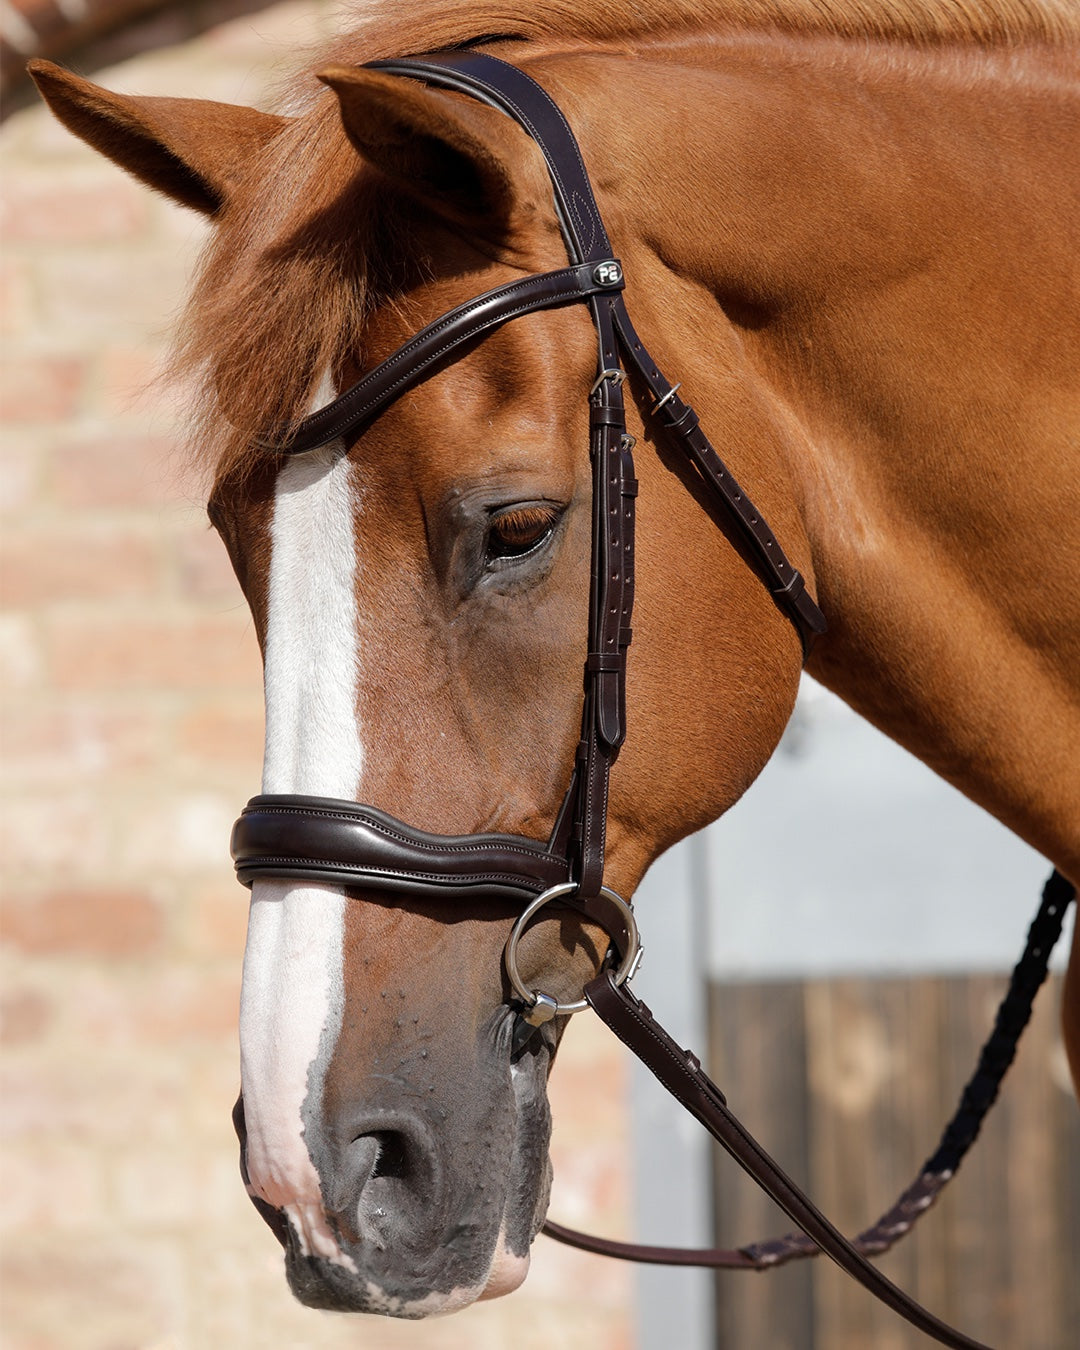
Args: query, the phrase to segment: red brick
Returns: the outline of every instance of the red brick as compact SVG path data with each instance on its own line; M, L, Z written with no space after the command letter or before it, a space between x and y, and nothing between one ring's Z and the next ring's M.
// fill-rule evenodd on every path
M105 1054L106 1047L94 1046L90 1055L85 1038L69 1033L66 1040L68 1053L60 1063L37 1057L10 1058L4 1067L0 1090L4 1106L0 1121L5 1143L83 1138L113 1149L131 1146L135 1131L147 1146L154 1140L183 1141L191 1116L201 1119L202 1103L192 1103L190 1068L181 1059L157 1054L140 1060L136 1070L129 1054ZM86 980L75 978L69 982L72 1015L78 1031L85 1032L82 1008L87 999ZM235 1080L235 1068L231 1075L221 1074L219 1098L227 1098Z
M109 825L97 802L92 801L83 793L69 791L62 794L54 790L40 795L24 794L5 803L0 818L0 857L8 877L48 877L62 874L78 877L100 872L107 865L110 854ZM11 880L5 886L6 895L13 898L17 893Z
M177 455L177 437L150 433L125 435L121 433L108 438L74 442L67 440L53 452L49 484L53 498L58 505L79 508L144 506L179 500L189 500L191 492L182 485Z
M176 250L115 247L90 250L51 250L48 265L40 267L36 276L42 322L50 328L89 342L94 335L145 332L149 336L162 334L184 293L189 266Z
M227 974L170 966L131 982L109 981L98 976L80 982L80 1029L94 1048L123 1049L165 1046L182 1048L217 1043L234 1043L239 1012L240 967L237 963Z
M189 905L185 925L185 947L194 955L229 958L238 961L242 958L246 935L249 893L232 878L224 875L221 880L198 890Z
M38 631L28 616L21 614L0 614L0 683L10 690L17 688L38 687L42 676L43 654Z
M0 712L0 749L7 775L22 786L55 783L119 773L145 771L156 765L162 756L164 744L160 719L154 712L135 707L112 707L81 699L64 704L52 698L43 704L25 705L9 700Z
M29 266L25 259L6 257L0 260L0 332L9 337L25 333L31 326L33 310L32 289Z
M50 179L21 179L13 174L0 209L0 225L9 246L24 242L80 245L109 240L129 240L145 229L149 212L146 191L120 175L101 182L83 183Z
M248 773L254 778L260 773L264 739L264 718L261 698L253 687L251 696L242 702L238 700L216 700L199 706L181 718L176 727L176 748L179 755L201 766L227 767L240 773Z
M115 418L136 417L143 421L158 407L165 407L166 395L162 387L163 347L156 348L148 341L144 347L132 348L111 346L104 349L101 358L101 410L106 416ZM149 331L152 326L159 330L162 326L162 315L166 307L163 302L161 310L153 321L146 315L142 325Z
M178 1345L182 1319L175 1292L182 1278L180 1253L146 1240L119 1243L106 1231L104 1220L93 1241L73 1242L69 1233L11 1244L0 1267L5 1293L5 1343L14 1350L46 1350L107 1348Z
M231 1156L206 1156L202 1154L178 1154L176 1150L141 1149L128 1151L114 1162L114 1185L121 1217L135 1224L159 1227L185 1224L195 1228L200 1224L234 1217L241 1206L250 1203L244 1192L236 1159Z
M27 1229L83 1229L99 1224L106 1201L104 1160L85 1148L52 1144L45 1147L32 1147L19 1152L9 1151L4 1155L0 1191L0 1221L9 1231L17 1225Z
M5 444L0 463L0 515L11 517L24 514L34 503L40 489L42 455L35 444L29 443L18 443L9 431L4 437Z
M137 891L71 887L38 897L6 901L3 907L2 937L5 943L33 955L89 955L97 957L124 958L152 953L162 948L165 926L160 908L148 894Z
M0 411L6 420L14 422L45 423L69 418L74 415L86 382L87 362L82 356L43 355L10 357L0 366Z
M62 689L160 690L242 688L250 690L260 684L259 658L250 619L238 612L214 617L181 612L172 618L133 614L125 618L76 619L52 626L46 642L54 678Z
M0 542L0 602L12 608L27 608L52 602L104 596L122 598L147 597L159 589L161 580L160 551L158 543L143 530L110 528L106 530L81 528L70 522L63 526L8 531Z
M177 537L173 547L181 595L197 600L210 600L229 605L245 605L244 600L223 543L209 523Z
M0 1039L6 1047L18 1047L37 1043L45 1036L55 1019L55 1008L53 1002L42 991L31 988L15 989L10 987L0 998Z
M126 798L122 804L123 828L112 853L112 866L130 876L144 876L150 871L188 880L207 873L217 876L229 875L228 842L232 826L249 784L230 786L221 791L209 791L201 781L198 787L187 791L163 789Z

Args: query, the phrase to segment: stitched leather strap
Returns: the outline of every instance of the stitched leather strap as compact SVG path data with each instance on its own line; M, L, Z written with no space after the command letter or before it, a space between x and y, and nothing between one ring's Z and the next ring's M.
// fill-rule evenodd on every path
M683 401L653 360L633 327L621 297L614 297L610 307L626 355L656 400L656 415L699 472L721 516L733 525L743 558L764 583L779 608L788 615L798 631L806 659L816 637L826 632L826 619L807 589L803 578L784 553L767 522L719 456L702 429L693 407Z
M246 886L263 877L285 877L404 893L493 894L527 902L544 889L568 881L568 863L535 840L509 835L440 836L420 831L372 807L343 801L281 794L256 796L248 803L234 827L231 846L239 880Z
M584 896L597 895L603 883L610 771L626 735L625 675L627 646L630 642L634 591L634 495L636 488L629 439L626 434L621 371L607 360L616 344L608 310L593 302L593 316L599 338L599 366L601 373L590 396L590 451L592 466L592 530L590 583L589 644L584 673L585 694L579 775L580 789L575 804L574 842L576 849L574 875Z
M232 851L238 878L246 887L261 879L282 878L312 881L385 894L446 898L510 899L522 907L539 893L569 880L569 861L538 841L521 836L494 834L443 836L420 831L375 808L341 800L282 794L267 794L252 798L233 828ZM558 901L599 925L609 934L619 958L631 949L630 937L622 912L602 895L576 894Z
M396 60L373 61L371 68L422 80L461 92L497 108L512 118L530 135L544 156L553 186L556 207L569 255L573 262L599 262L613 255L577 142L560 108L541 85L518 68L486 54L464 50Z
M992 1031L981 1052L974 1075L965 1087L958 1108L944 1130L939 1145L910 1186L880 1218L851 1241L851 1246L862 1256L877 1256L891 1249L938 1199L977 1137L1015 1055L1018 1042L1030 1018L1034 1000L1047 975L1052 952L1061 934L1067 910L1076 897L1076 887L1055 869L1044 886L1039 909L1029 929L1023 952L1012 973L1009 987L997 1011ZM733 1249L710 1248L694 1249L642 1245L595 1237L548 1220L542 1230L557 1241L594 1253L642 1263L716 1268L765 1270L795 1259L818 1256L822 1249L803 1231Z
M465 345L512 319L532 312L580 302L597 293L619 289L624 284L617 260L605 259L608 266L601 271L595 264L583 264L531 276L488 291L446 313L415 335L337 399L292 426L275 429L259 444L279 454L302 454L346 435L355 435L384 408Z

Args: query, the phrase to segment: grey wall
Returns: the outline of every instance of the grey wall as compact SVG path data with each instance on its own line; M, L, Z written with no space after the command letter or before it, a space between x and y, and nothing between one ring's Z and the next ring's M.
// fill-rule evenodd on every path
M741 802L703 836L710 930L707 966L712 975L725 978L1009 969L1019 955L1050 864L810 679L805 681L796 714L775 757Z

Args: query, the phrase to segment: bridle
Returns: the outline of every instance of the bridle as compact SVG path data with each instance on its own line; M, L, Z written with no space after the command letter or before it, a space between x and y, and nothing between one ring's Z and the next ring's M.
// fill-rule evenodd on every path
M546 845L523 837L487 833L458 838L427 834L366 805L296 796L260 796L248 803L232 840L238 873L246 885L262 877L290 877L430 896L499 895L527 904L558 886L560 901L599 919L625 954L629 922L625 909L603 886L609 773L626 735L625 674L634 596L634 442L625 429L622 357L652 393L655 413L697 470L715 508L736 536L739 548L798 632L805 653L826 621L764 519L713 450L690 408L654 362L632 326L622 297L623 273L604 229L576 142L557 106L524 72L488 56L458 51L414 60L373 62L373 68L426 81L472 95L508 113L533 136L547 160L571 265L508 283L457 307L424 328L336 400L293 426L271 433L263 443L270 452L294 456L358 433L403 392L499 325L534 311L584 303L589 309L599 341L596 378L589 395L592 478L592 561L582 731L567 792Z
M526 313L586 303L598 338L597 374L589 394L592 515L590 598L581 737L565 798L546 844L522 836L488 833L452 837L423 832L367 804L297 795L261 795L249 801L234 829L232 846L238 877L247 886L262 878L287 878L443 900L476 896L510 898L523 907L506 947L506 972L520 1000L513 1047L517 1053L543 1023L591 1005L798 1224L803 1234L733 1252L680 1253L591 1239L549 1223L552 1235L592 1250L641 1260L760 1268L823 1250L896 1311L945 1345L978 1349L978 1343L947 1327L898 1289L864 1258L891 1245L931 1203L956 1166L927 1167L897 1205L853 1245L830 1224L744 1130L693 1056L678 1047L625 987L641 955L637 927L630 905L603 884L609 774L626 734L625 676L634 598L634 439L625 431L623 359L654 399L652 413L693 467L718 521L799 635L805 657L826 621L764 519L712 448L693 411L653 361L630 321L622 295L624 275L606 234L575 138L557 106L540 86L518 69L483 53L460 51L369 64L373 68L470 95L508 114L535 140L547 163L570 266L502 285L448 312L419 332L335 401L292 426L273 431L261 444L269 453L294 456L360 433L391 402L494 328ZM583 1000L565 1005L525 985L517 971L516 945L528 922L548 902L571 906L610 934L615 963L587 986ZM1059 877L1049 915L1040 929L1038 958L1049 957L1048 928L1061 924L1072 887ZM972 1138L990 1101L980 1101ZM1045 975L1045 958L1026 1005Z

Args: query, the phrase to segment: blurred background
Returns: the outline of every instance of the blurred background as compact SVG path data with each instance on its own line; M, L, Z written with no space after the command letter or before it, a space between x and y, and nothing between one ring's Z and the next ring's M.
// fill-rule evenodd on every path
M29 55L48 54L124 92L203 97L266 106L302 51L332 33L339 8L327 2L163 4L158 0L14 0L4 7L3 244L0 315L4 335L0 659L3 683L3 902L0 999L3 1031L0 1340L5 1350L170 1350L365 1347L605 1350L837 1350L925 1345L824 1265L748 1277L632 1268L537 1241L529 1283L515 1296L422 1326L312 1312L291 1301L276 1244L246 1201L228 1115L239 1084L235 1024L247 897L230 876L228 828L260 777L262 721L259 659L247 610L203 510L203 485L183 476L181 415L156 381L204 225L144 191L61 129L32 99L20 72ZM648 955L636 987L683 1042L705 1052L736 1110L844 1228L858 1229L888 1205L930 1151L972 1065L1035 907L1047 865L810 683L781 749L760 782L726 820L658 862L639 901ZM885 1269L934 1308L994 1344L1060 1350L1080 1323L1075 1265L1080 1249L1080 1118L1069 1093L1052 989L1045 992L1003 1100L953 1189ZM580 1017L567 1036L553 1081L555 1216L563 1222L647 1241L744 1243L788 1227L623 1058L595 1020Z

